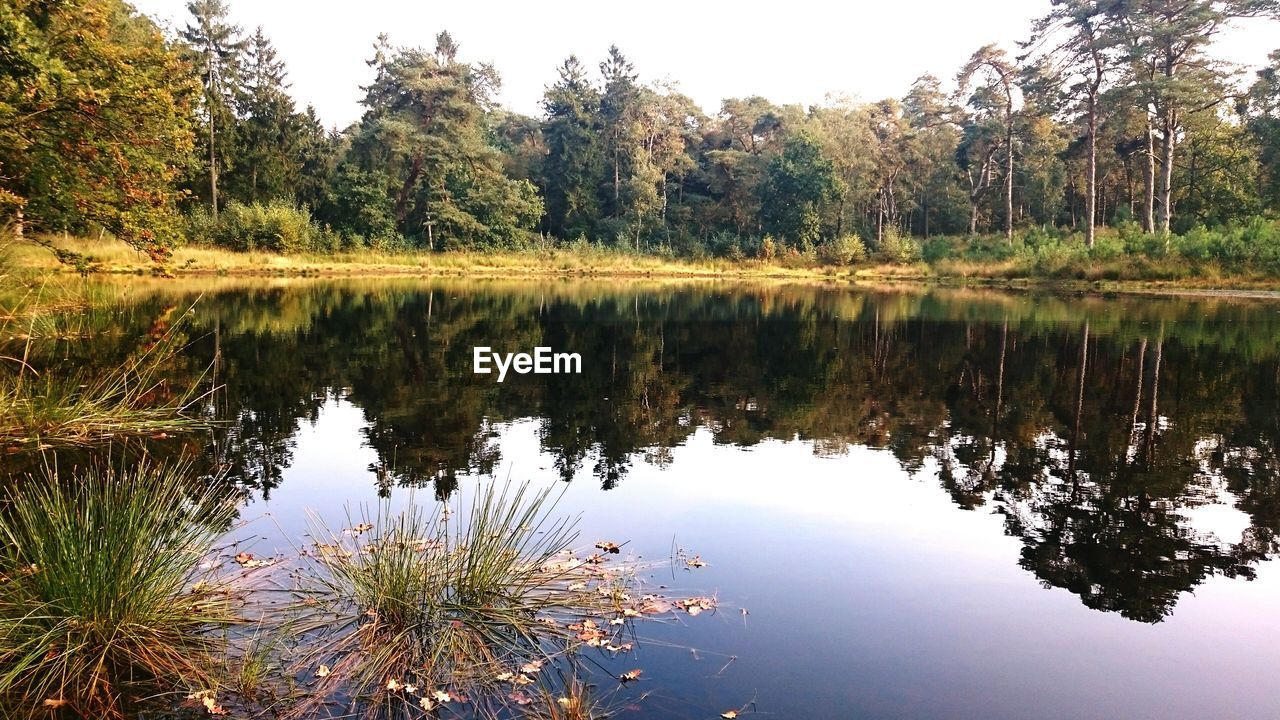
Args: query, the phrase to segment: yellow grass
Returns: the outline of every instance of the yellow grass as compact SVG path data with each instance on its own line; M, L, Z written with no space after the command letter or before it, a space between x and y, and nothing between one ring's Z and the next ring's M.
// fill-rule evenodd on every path
M835 268L797 259L784 264L757 260L733 261L718 259L695 261L599 250L572 250L566 249L494 252L456 251L440 253L416 252L387 253L370 251L317 254L280 255L266 252L237 252L214 247L190 245L175 250L167 271L177 275L252 275L261 276L318 275L410 275L496 277L561 276L744 278L835 278L852 276L852 268ZM89 256L97 273L151 273L154 267L149 257L117 242L55 237L52 241L57 247ZM51 252L33 244L15 248L12 254L15 265L34 270L74 273L76 269L60 264Z
M1090 262L1077 269L1074 276L1039 277L1017 259L980 261L949 258L932 265L920 263L906 265L869 261L846 267L827 266L800 255L772 260L680 259L596 249L564 249L484 252L454 251L441 253L372 251L283 255L266 252L240 252L206 246L190 245L176 249L167 271L174 275L196 278L218 276L256 278L323 277L449 277L475 279L506 279L579 278L606 281L614 278L689 281L713 280L859 284L889 282L957 284L1002 287L1049 286L1062 289L1111 292L1152 291L1172 293L1210 291L1272 291L1280 289L1279 280L1258 272L1226 272L1216 268L1202 268L1198 274L1171 278L1167 265L1142 267L1123 259L1112 262ZM149 257L120 242L58 237L50 239L57 247L89 256L94 272L121 275L147 275L156 271ZM9 248L11 268L72 276L80 270L60 263L49 250L30 243Z

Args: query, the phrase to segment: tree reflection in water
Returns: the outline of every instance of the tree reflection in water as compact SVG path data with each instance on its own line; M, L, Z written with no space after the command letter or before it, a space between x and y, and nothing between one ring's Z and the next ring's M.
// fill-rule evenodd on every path
M177 382L211 378L224 387L205 411L230 422L212 435L183 441L234 480L268 497L292 459L292 440L302 421L314 422L327 399L339 394L363 410L365 439L380 458L371 473L385 492L395 485L432 486L439 497L453 492L459 475L494 472L500 463L497 425L512 419L537 418L542 446L566 481L587 465L606 491L624 481L633 463L670 464L673 449L703 427L720 443L747 447L767 439L807 441L821 454L838 454L855 445L889 449L906 472L935 479L960 509L991 508L1022 543L1021 564L1047 585L1069 589L1088 606L1153 623L1169 614L1180 596L1215 574L1251 578L1258 563L1276 553L1280 511L1280 354L1272 340L1280 331L1280 314L1267 302L1210 298L1172 300L1016 295L973 291L638 285L602 283L306 282L273 284L225 281L202 286L159 284L123 293L117 312L94 314L100 330L91 341L37 340L28 355L42 373L94 363L108 367L136 347L163 308L201 298L183 330L191 341L173 374ZM470 371L475 344L510 353L542 345L583 355L582 375L510 377L502 385ZM1250 525L1240 538L1221 538L1193 528L1188 512L1224 500L1249 516Z

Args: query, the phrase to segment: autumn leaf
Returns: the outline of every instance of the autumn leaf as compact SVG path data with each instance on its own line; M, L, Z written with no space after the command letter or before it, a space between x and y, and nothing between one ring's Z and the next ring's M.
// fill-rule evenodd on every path
M728 710L721 714L720 717L726 720L733 720L738 717L739 714L737 710Z
M318 678L322 679L327 677L331 674L331 670L327 665L321 664L316 674Z
M388 679L386 686L386 690L392 692L396 692L402 689L402 684L398 680L394 679Z
M60 698L51 698L43 701L43 707L53 709L61 708L69 704L68 700Z
M707 563L702 560L699 556L695 555L694 557L686 561L686 565L691 568L700 568L705 567Z
M635 681L641 676L643 671L640 669L635 669L623 673L619 676L619 680L624 683Z
M620 546L615 543L608 541L602 541L595 543L594 547L608 553L615 554L620 553Z

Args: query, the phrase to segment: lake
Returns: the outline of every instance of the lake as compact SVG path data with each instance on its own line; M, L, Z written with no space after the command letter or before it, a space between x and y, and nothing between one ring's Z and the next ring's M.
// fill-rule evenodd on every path
M778 718L1251 718L1280 716L1280 540L1280 302L1247 299L1072 296L957 289L564 281L525 282L214 279L199 283L140 280L95 291L112 300L87 315L93 336L38 343L31 363L46 372L117 364L150 338L177 328L185 343L172 375L218 389L201 410L228 423L216 431L162 441L160 452L189 452L250 492L235 537L262 555L288 551L307 530L306 510L339 522L349 510L388 497L400 502L464 502L486 478L524 480L563 492L556 512L578 516L583 546L607 537L632 556L667 560L678 548L708 564L656 573L649 583L717 597L719 610L680 622L641 624L634 654L598 660L610 672L643 667L643 678L617 694L622 718L713 718L734 707ZM473 373L473 347L520 353L541 346L582 355L582 374L497 376ZM22 457L8 457L8 473L23 469Z

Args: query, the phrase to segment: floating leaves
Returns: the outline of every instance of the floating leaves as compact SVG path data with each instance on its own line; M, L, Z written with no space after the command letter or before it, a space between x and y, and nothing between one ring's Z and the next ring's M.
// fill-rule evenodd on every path
M696 555L686 561L685 563L687 567L696 569L704 567L708 564L701 559L700 555Z
M722 713L720 717L726 720L733 720L739 716L739 712L736 710L729 710Z
M264 568L272 566L276 564L276 560L258 559L251 553L245 552L240 552L234 556L234 562L246 569Z
M321 664L318 669L316 675L317 677L322 679L327 677L332 673L328 665Z
M620 553L620 547L618 544L608 541L602 541L595 543L594 547L607 553L616 554Z
M633 682L639 679L643 672L641 669L635 669L622 673L619 677L620 682L625 683Z
M714 598L706 597L693 597L676 601L674 606L683 610L691 616L696 616L705 611L713 610L717 607L717 603Z
M216 696L214 691L210 690L205 690L188 695L186 699L197 701L205 710L210 715L220 716L228 714L228 711L216 702Z

